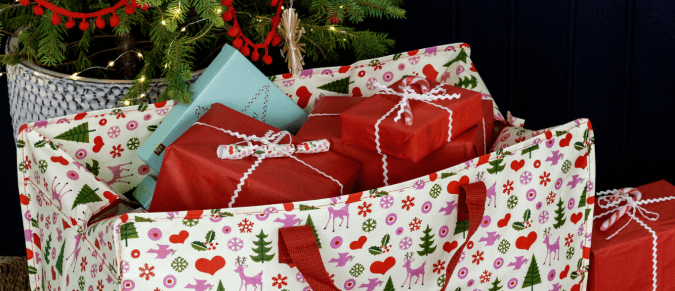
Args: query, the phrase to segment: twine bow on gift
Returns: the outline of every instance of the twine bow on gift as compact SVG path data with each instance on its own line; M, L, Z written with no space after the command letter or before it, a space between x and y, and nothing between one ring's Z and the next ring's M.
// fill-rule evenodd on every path
M200 125L209 127L220 131L243 140L247 144L243 146L234 145L220 145L217 150L217 156L221 159L242 159L251 156L258 158L244 174L236 188L230 201L227 207L232 207L236 199L241 191L245 181L261 163L266 158L273 158L286 157L291 158L308 167L327 178L337 183L340 187L340 193L343 194L343 186L338 180L316 168L297 158L294 154L298 153L309 154L319 153L328 151L330 147L330 142L325 139L321 140L304 142L296 145L292 144L292 135L287 131L282 131L275 133L270 130L262 137L254 135L247 135L220 128L200 122L195 122L194 125ZM287 135L289 139L289 144L279 144ZM251 142L257 142L262 145L255 145Z
M458 99L461 95L457 93L450 95L446 94L446 90L439 85L429 90L430 85L426 79L419 77L409 76L403 78L398 91L384 86L376 82L375 86L380 89L380 93L399 96L401 97L401 99L394 108L401 107L393 121L398 122L403 116L406 126L411 126L413 123L413 117L408 100L418 100L435 106L447 110L451 113L449 109L439 105L432 103L432 101ZM422 94L415 92L410 86L417 84L421 87Z

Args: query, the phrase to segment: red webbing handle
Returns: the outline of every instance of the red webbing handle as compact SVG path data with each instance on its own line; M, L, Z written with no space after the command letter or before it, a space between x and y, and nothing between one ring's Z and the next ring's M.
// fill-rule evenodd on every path
M294 264L298 269L313 291L339 291L332 281L323 263L314 234L310 226L300 226L284 228L279 228L279 263Z
M441 290L441 291L445 291L451 277L459 261L459 259L466 245L479 226L484 215L486 198L486 185L482 182L476 182L478 183L467 184L460 187L458 211L458 221L469 219L469 227L467 236L465 241L457 250L448 264L446 271L445 284Z

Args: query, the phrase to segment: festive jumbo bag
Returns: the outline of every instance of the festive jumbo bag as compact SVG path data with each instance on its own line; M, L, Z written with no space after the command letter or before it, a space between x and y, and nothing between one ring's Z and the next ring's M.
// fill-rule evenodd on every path
M594 191L588 187L594 179L593 133L587 120L578 120L552 129L571 134L570 142L546 143L546 134L424 177L374 190L328 199L254 207L149 213L130 210L136 207L122 195L139 183L149 170L133 152L163 118L171 102L138 109L133 107L90 112L32 124L22 128L18 137L18 173L31 285L34 290L217 290L249 288L271 290L390 290L410 288L417 290L458 290L524 288L543 290L577 290L585 285L585 267L588 263ZM584 162L565 169L563 161L580 157ZM577 142L582 142L583 148L574 148Z

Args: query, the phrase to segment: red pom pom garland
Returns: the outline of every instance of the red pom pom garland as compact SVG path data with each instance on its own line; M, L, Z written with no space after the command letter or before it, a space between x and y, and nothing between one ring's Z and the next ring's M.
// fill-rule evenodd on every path
M89 18L96 18L95 25L101 29L105 27L105 22L102 17L103 15L112 14L109 22L112 27L116 27L119 23L119 17L115 15L114 11L125 5L125 12L128 14L132 14L135 12L135 8L139 7L135 0L121 0L113 6L97 11L89 13L73 12L67 10L56 6L46 0L34 0L38 4L33 7L33 11L36 15L40 16L45 13L45 8L53 12L51 20L54 25L61 25L61 16L65 16L70 19L63 25L68 29L74 27L76 23L74 19L81 19L79 27L81 30L85 30L89 28L89 24L86 20ZM20 0L20 3L25 6L31 5L30 0ZM141 9L146 10L148 9L148 5L142 5Z
M222 14L223 20L228 21L233 20L233 25L228 31L228 36L235 38L232 44L234 48L237 48L243 55L248 57L250 55L252 61L258 61L260 57L259 49L264 49L264 54L262 57L263 62L268 65L272 63L272 58L269 54L269 45L276 46L281 42L281 37L276 32L277 28L280 23L280 18L283 2L278 0L271 0L271 6L277 8L276 15L271 20L272 29L270 31L267 35L264 42L259 44L255 44L248 38L242 32L236 17L236 12L232 4L232 0L222 0L221 3L229 8Z

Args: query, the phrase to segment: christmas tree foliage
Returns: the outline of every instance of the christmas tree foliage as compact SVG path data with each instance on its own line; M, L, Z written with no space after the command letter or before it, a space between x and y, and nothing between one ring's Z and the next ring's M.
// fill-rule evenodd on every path
M504 170L506 166L504 163L502 166L503 159L501 158L489 162L489 164L493 167L488 169L487 168L487 172L491 174L495 174L500 172Z
M264 239L268 237L268 235L265 235L263 231L261 230L260 234L256 236L259 240L252 242L256 247L252 248L256 256L250 256L254 262L259 262L263 263L267 261L271 261L274 258L275 254L268 254L272 248L267 246L273 243L271 241L267 242Z
M566 217L564 215L564 206L561 198L558 203L555 205L558 207L555 211L556 216L554 218L556 222L553 226L556 230L557 229L564 225L566 221Z
M425 234L421 239L423 243L419 245L422 249L422 250L416 252L421 256L426 256L435 252L437 246L433 246L434 242L433 237L436 235L430 235L430 234L432 230L428 224L426 228L423 232Z
M61 247L61 249L56 262L55 267L59 273L59 275L62 275L63 273L63 269L64 251L66 243L66 242L64 239L64 242Z
M92 190L91 187L86 184L85 184L78 194L76 198L73 203L72 209L79 205L89 203L102 201L102 199L94 192L99 189L98 188Z
M88 130L88 122L85 122L58 135L53 138L57 139L85 143L89 143L89 133L96 130Z
M348 94L349 92L349 84L354 83L354 81L350 81L350 77L346 77L346 78L336 80L320 86L319 85L318 89L344 94Z
M217 288L216 291L225 291L225 289L223 285L222 280L219 280L219 283Z
M306 225L309 225L311 228L313 232L319 249L321 249L321 243L319 237L312 219L311 220L311 215L308 215L307 222L306 220Z
M501 283L497 276L494 282L492 282L492 284L491 288L488 289L488 291L498 291L502 289L503 287L504 286L499 286L500 282Z
M129 222L122 225L121 226L120 231L120 235L121 239L125 240L125 246L129 247L128 246L128 239L137 238L139 238L137 231L135 227L134 222Z
M92 160L92 164L90 165L89 163L85 163L85 168L89 171L96 176L98 176L100 168L99 166L99 162L97 160L93 159Z
M311 205L307 205L301 204L299 206L299 210L302 211L315 210L320 208Z
M587 194L587 186L584 186L581 197L580 197L578 205L578 208L581 208L586 206Z
M457 62L461 61L465 63L467 62L468 55L463 48L462 48L457 56L449 62L443 65L444 67L448 67Z
M454 233L455 235L461 233L463 234L463 238L465 238L465 232L468 231L469 225L469 219L461 221L457 221L456 226Z
M50 246L52 239L51 233L50 233L46 242L46 244L44 250L44 257L47 264L49 264L50 260L49 261L50 253L51 246Z
M523 284L521 288L531 287L531 290L534 290L534 285L540 284L541 283L541 279L536 259L533 253L532 258L526 276L523 280Z
M475 76L471 75L470 78L468 76L460 79L458 82L454 84L454 86L464 88L472 89L476 87L477 85L477 80ZM470 88L468 87L471 86Z
M241 32L254 43L269 43L272 39L266 37L272 28L271 22L276 13L276 7L270 5L270 1L233 1L234 14L221 1L139 0L132 2L145 9L137 9L125 4L113 12L97 18L73 19L31 1L24 1L3 5L0 17L4 34L12 34L20 40L16 50L0 56L0 62L5 65L13 65L25 60L68 75L82 73L84 77L134 80L124 99L137 104L139 97L150 89L152 78L163 78L166 89L160 96L160 100L174 99L182 103L189 103L191 95L187 81L192 78L192 71L203 68L213 59L225 44L236 44L233 27L234 16ZM404 19L405 15L401 0L315 0L311 1L297 1L293 7L298 14L299 26L304 32L298 42L305 45L305 62L337 61L343 51L351 52L358 60L386 55L394 43L386 34L355 28L357 24L368 18L385 18ZM93 13L110 8L119 1L61 0L50 4L74 13ZM241 46L243 52L262 65L262 55L268 49L253 49L249 46ZM284 58L271 53L280 47L268 47L275 62L283 62ZM64 28L69 19L80 24L70 29ZM34 8L43 11L40 16L34 13ZM285 1L280 4L288 8L290 3ZM105 66L111 60L115 60L111 66ZM242 38L236 37L240 44Z
M391 275L388 279L387 283L386 283L384 288L383 291L395 291L395 289L392 280Z
M529 147L523 150L521 154L522 155L529 154L529 158L531 158L531 153L534 151L539 149L539 145L536 145Z

